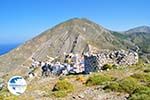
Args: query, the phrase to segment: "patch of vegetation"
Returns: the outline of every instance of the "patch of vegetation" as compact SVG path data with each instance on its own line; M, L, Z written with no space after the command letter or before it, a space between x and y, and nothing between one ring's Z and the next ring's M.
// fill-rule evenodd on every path
M122 92L123 91L119 83L120 82L111 82L103 88L105 90L109 90L113 91Z
M150 100L150 88L148 87L143 86L138 88L131 94L130 95L128 99L131 100Z
M122 92L126 92L130 94L131 93L137 88L141 86L137 81L137 80L131 77L127 77L119 81L113 82L111 82L103 88L106 90L108 90L108 89L113 91Z
M106 75L94 75L90 76L87 80L85 84L88 86L101 85L105 84L105 83L113 80L114 79L110 76Z
M147 67L146 66L143 60L143 59L139 58L138 63L137 63L133 65L128 66L129 69L133 71L145 71L143 70Z
M139 87L140 85L137 80L131 77L127 77L127 78L122 79L119 83L121 87L124 91L128 93L132 93L135 89Z
M119 68L118 67L118 66L114 64L105 64L102 68L102 70L113 69Z
M57 97L63 97L68 96L66 95L74 90L74 88L73 84L72 84L66 80L59 80L55 85L52 91L53 91L53 95Z
M18 97L14 95L13 95L10 93L9 92L7 88L4 89L3 88L1 92L0 90L0 100L18 100Z
M61 97L66 97L67 96L67 92L65 91L55 91L53 94L54 96L59 98L59 97L63 98Z
M115 45L119 45L120 43L119 42L114 40L113 42L112 40L112 44Z
M119 67L117 65L113 64L112 67L113 69L117 69Z
M72 92L74 90L74 86L69 82L66 80L59 80L55 85L53 89L53 91L63 91Z
M112 65L110 64L105 64L102 68L102 70L112 69Z
M150 74L144 73L136 73L130 76L136 79L141 82L146 83L150 82Z
M131 38L132 42L139 46L140 47L142 52L146 53L150 53L150 45L147 44L150 44L150 34L142 32L138 32L140 33L131 34L129 37Z
M129 37L125 35L117 32L112 32L113 35L121 39L127 39Z

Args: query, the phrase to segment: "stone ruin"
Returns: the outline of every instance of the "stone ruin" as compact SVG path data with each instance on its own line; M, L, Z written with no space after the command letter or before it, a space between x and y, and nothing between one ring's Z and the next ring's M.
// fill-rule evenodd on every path
M123 50L114 50L112 51L108 50L104 50L102 51L101 51L95 54L93 54L89 56L85 56L85 72L92 72L100 70L105 64L120 65L127 66L135 64L138 62L138 58L139 58L137 53L131 50L127 51Z
M33 59L33 62L32 66L38 65L38 66L40 65L42 69L42 73L47 73L44 75L47 76L49 72L50 72L56 75L66 75L70 73L75 74L83 73L88 74L91 72L101 71L102 70L104 65L107 64L109 64L119 66L127 66L135 64L138 62L138 55L135 51L129 50L130 51L120 50L103 50L101 51L97 51L99 52L93 51L89 51L88 53L84 53L84 55L80 55L71 53L66 55L65 59L66 60L62 63L58 61L52 61L50 62L48 61L44 63L45 62L41 62L40 64L33 64L37 61ZM44 69L42 68L46 68L46 70ZM44 74L42 74L43 77ZM32 70L31 73L32 75Z

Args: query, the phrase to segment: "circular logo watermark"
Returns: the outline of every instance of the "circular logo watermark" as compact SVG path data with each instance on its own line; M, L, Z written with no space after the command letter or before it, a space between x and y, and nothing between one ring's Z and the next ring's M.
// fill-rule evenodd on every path
M26 88L27 88L27 84L25 80L22 76L13 76L13 77L9 79L8 84L8 90L13 94L17 96L20 95L25 92Z

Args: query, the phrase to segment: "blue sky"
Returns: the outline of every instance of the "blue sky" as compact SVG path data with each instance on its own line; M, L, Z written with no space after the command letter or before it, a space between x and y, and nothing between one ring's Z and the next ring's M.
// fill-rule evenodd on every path
M0 0L0 44L20 43L30 39L31 38L50 28L55 25L71 18L77 17L82 18L82 17L87 18L109 29L115 30L118 31L123 31L137 26L146 25L150 25L150 0Z

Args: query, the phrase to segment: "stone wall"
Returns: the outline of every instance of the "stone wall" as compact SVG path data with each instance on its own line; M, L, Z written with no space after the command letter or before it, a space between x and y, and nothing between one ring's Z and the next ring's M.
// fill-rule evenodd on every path
M136 52L129 50L130 51L120 50L114 50L112 51L108 50L104 50L97 53L98 54L93 54L89 56L85 56L85 67L86 71L91 72L95 71L97 69L101 69L102 66L106 64L110 64L121 65L127 66L135 64L138 62L138 54Z
M106 50L104 51L99 52L96 56L98 57L98 60L102 67L104 64L109 64L124 65L129 65L136 64L138 61L138 54L135 52L130 50L130 51L121 50L117 50L113 51Z

